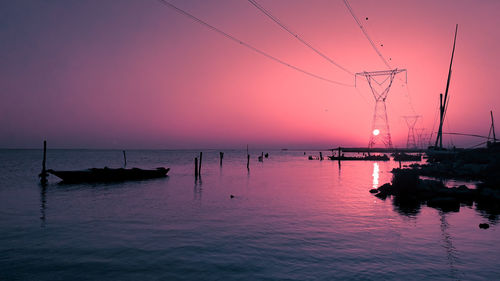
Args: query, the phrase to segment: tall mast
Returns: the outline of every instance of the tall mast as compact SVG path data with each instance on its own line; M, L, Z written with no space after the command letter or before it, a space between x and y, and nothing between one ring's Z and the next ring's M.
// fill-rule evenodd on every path
M445 94L444 99L440 95L440 123L438 132L435 144L435 147L437 147L439 141L439 146L442 150L442 129L444 121L445 115L446 115L447 103L449 99L448 97L448 93L451 76L452 70L452 66L455 48L457 32L458 30L458 25L457 23L456 27L453 46L450 64Z
M493 139L496 144L496 138L494 125L494 121L492 111L490 111L491 119L491 131L493 135Z

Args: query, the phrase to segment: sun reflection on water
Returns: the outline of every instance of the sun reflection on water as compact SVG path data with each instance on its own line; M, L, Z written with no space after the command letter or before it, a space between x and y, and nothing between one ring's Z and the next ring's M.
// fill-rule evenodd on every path
M373 188L377 189L379 182L379 166L377 162L373 163L373 175L372 173L373 179Z

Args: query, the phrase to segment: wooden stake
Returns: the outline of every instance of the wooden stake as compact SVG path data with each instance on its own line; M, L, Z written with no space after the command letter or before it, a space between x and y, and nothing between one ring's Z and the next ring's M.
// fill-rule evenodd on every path
M42 169L42 172L45 173L46 171L46 140L44 140L43 153Z
M41 183L42 185L46 185L47 184L47 180L46 163L46 140L44 140L43 149L43 153L42 170L40 175L41 179Z
M127 163L126 154L125 150L123 150L124 164L124 168L126 168Z
M247 154L247 168L249 171L249 168L250 156L251 155Z
M323 157L322 152L319 152L320 156L320 160L323 160Z
M200 156L199 167L199 171L198 171L200 176L201 176L201 172L202 162L202 152L200 152Z
M195 157L195 178L197 179L199 174L198 169L198 158Z
M222 166L222 164L224 153L222 152L220 152L220 166Z

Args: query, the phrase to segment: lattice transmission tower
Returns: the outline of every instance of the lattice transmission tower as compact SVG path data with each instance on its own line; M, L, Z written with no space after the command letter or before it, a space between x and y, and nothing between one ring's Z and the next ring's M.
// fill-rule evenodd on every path
M390 132L386 106L386 100L394 79L397 74L402 72L406 73L406 69L397 69L379 71L365 72L356 73L355 77L360 76L364 76L367 80L369 86L375 100L375 106L372 124L372 132L369 141L368 147L372 148L379 143L383 143L386 148L392 148L393 146ZM355 79L355 85L356 83L356 77Z
M415 126L421 116L422 115L414 115L410 116L403 116L401 117L405 120L408 127L407 145L406 146L407 148L411 148L413 149L418 147L417 139L415 135Z

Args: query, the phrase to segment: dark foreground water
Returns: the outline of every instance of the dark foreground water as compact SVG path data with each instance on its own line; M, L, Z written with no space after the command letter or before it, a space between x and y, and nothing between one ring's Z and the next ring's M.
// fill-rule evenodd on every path
M475 206L463 206L459 212L445 213L428 207L412 208L399 207L390 199L383 201L370 194L368 190L389 181L394 162L343 162L340 167L336 161L307 161L302 152L284 151L270 151L270 158L261 163L257 163L257 152L252 153L250 172L246 171L246 151L226 151L222 168L218 162L218 151L204 151L201 180L196 183L193 176L195 151L127 151L128 167L154 168L162 165L172 168L168 178L139 182L87 185L61 185L53 175L47 188L40 188L37 177L41 166L41 151L31 150L0 150L0 280L355 280L491 280L500 278L500 235L495 217L477 210ZM91 167L121 167L122 151L49 150L48 167L55 169L81 169ZM489 222L492 226L486 230L478 229L478 223Z

